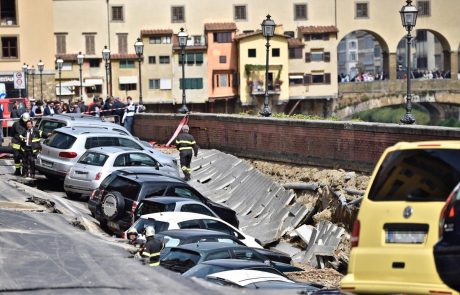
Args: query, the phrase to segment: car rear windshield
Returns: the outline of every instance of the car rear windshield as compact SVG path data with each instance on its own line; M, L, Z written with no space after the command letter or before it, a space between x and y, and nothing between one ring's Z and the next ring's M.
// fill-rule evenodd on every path
M71 135L59 132L57 132L53 134L47 139L46 144L51 147L59 149L70 149L76 140L77 138Z
M136 182L121 176L116 176L110 183L106 188L107 191L113 191L118 192L125 198L132 200L137 201L137 200L139 196L139 192L141 187L139 183Z
M175 204L164 204L156 202L150 201L143 201L145 202L141 202L141 203L136 210L136 216L139 217L146 214L164 212L174 211L175 207Z
M400 150L389 153L380 167L370 191L369 195L369 199L375 201L445 201L449 194L460 180L460 150L450 149L415 149L413 150Z
M192 267L196 265L200 259L200 255L198 253L190 251L183 249L174 249L174 248L161 260L164 262L173 263L178 266L191 268Z
M108 158L108 156L100 153L92 152L87 152L79 159L78 163L90 165L95 166L103 166Z
M138 233L144 234L146 226L153 226L155 230L156 233L162 232L168 230L169 226L169 223L156 220L152 219L147 219L141 218L133 225L133 229L134 227Z
M50 133L56 129L59 128L66 126L66 123L57 121L43 120L40 125L40 127L39 129L45 133Z

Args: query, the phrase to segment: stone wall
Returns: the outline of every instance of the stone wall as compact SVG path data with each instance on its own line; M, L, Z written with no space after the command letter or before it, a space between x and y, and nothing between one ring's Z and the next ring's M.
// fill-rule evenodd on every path
M213 148L242 157L282 162L370 172L386 147L390 146L400 141L445 140L460 140L460 128L454 128L419 126L402 126L394 124L386 124L355 122L317 121L253 117L249 116L225 115L195 113L190 115L189 126L199 145L203 148ZM159 143L166 143L173 134L183 115L169 114L139 114L135 116L134 129L135 135L146 140L153 140Z

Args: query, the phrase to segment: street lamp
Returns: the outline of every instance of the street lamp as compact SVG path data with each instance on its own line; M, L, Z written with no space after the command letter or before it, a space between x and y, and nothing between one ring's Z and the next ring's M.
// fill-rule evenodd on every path
M27 80L28 66L25 62L22 67L22 71L24 75L25 87L24 96L27 97Z
M61 101L62 92L61 73L63 65L63 59L59 58L56 61L56 63L59 75L59 100Z
M84 59L84 55L80 51L77 56L77 62L79 66L80 80L80 100L84 99L83 98L82 94L83 90L82 79L82 67Z
M268 117L272 115L269 105L268 83L269 69L269 58L270 38L274 36L274 30L276 25L274 21L272 20L270 15L267 15L266 19L262 21L261 27L262 25L262 33L264 37L265 37L267 41L265 47L266 45L266 54L265 77L265 94L264 105L263 109L260 113L261 116Z
M43 102L43 88L42 77L44 68L44 64L41 59L40 61L39 59L39 63L37 65L38 69L40 73L40 86L41 98L41 102Z
M142 83L141 68L141 64L144 46L143 41L142 43L141 38L137 38L137 40L134 45L135 50L137 57L138 55L139 74L139 92L140 90L139 99L139 104L141 105L143 104L142 93Z
M33 66L28 68L28 74L32 76L32 98L35 99L35 88L34 90L35 86L34 84L35 72L35 67Z
M404 26L407 32L406 39L406 61L407 67L406 71L407 81L406 106L406 112L404 116L400 119L401 123L406 124L415 124L415 118L411 112L412 108L411 101L412 97L411 90L411 74L410 70L411 48L412 35L410 34L411 30L415 27L418 11L416 7L412 5L412 0L406 0L406 5L402 7L399 13L401 17L403 28Z
M104 46L104 48L102 51L102 56L105 62L106 72L106 92L108 96L109 94L109 82L108 77L110 61L110 49L107 48L107 46ZM111 97L111 92L110 95Z
M186 105L185 84L186 86L185 79L185 48L187 44L187 42L188 36L186 32L184 32L184 28L181 28L179 33L178 34L179 45L181 49L182 72L182 105L178 112L184 114L189 112L189 111Z

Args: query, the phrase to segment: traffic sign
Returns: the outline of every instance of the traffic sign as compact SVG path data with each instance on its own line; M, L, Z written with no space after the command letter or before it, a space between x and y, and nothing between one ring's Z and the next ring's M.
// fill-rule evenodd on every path
M17 89L25 89L25 83L24 76L23 72L14 72L14 88Z

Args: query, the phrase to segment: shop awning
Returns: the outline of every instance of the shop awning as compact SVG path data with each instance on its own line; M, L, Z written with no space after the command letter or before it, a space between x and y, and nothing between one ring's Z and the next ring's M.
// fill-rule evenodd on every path
M62 87L67 87L80 86L80 82L77 80L74 80L70 81L62 81L61 84ZM59 88L59 82L58 80L57 85Z
M301 79L305 78L301 75L293 75L289 76L289 79Z
M137 84L138 80L139 79L135 76L120 76L119 79L119 83L122 84Z
M84 83L85 87L86 85L90 86L99 85L103 85L103 80L101 79L85 79Z
M74 94L74 93L71 86L62 86L62 84L60 88L58 84L56 87L56 95L59 96L73 96ZM60 89L62 89L62 93L60 93Z

